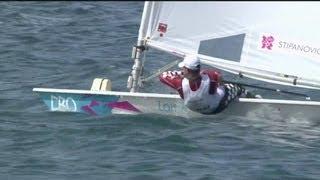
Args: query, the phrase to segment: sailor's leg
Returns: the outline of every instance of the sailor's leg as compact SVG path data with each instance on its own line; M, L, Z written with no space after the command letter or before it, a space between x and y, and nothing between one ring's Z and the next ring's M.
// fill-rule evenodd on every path
M224 84L225 90L225 95L222 99L217 109L216 109L214 113L218 113L222 111L227 108L228 105L237 98L241 96L241 95L245 93L245 89L240 86L236 84Z

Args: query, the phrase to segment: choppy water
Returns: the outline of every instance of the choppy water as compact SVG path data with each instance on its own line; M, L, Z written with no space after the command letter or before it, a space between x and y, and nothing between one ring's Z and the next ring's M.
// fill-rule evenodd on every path
M128 116L114 116L107 118L95 118L79 114L56 113L48 112L40 98L31 91L33 87L89 89L94 77L106 77L112 80L114 90L126 91L126 80L132 65L131 48L136 42L142 10L143 2L41 2L0 2L0 62L1 82L0 93L0 179L152 179L320 179L320 127L319 122L306 120L286 120L246 119L238 117L226 117L218 119L188 119L150 115ZM156 69L169 62L170 57L154 51L149 58L148 69ZM156 80L148 84L146 91L159 90L160 84Z

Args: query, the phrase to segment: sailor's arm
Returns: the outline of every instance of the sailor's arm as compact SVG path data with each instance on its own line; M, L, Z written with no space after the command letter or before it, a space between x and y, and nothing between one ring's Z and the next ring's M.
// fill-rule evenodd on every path
M160 81L165 84L178 91L179 94L182 99L183 99L182 82L183 77L181 71L169 71L162 73L159 77Z
M223 82L222 81L222 75L219 71L208 69L204 70L202 70L201 73L203 74L207 74L211 80L214 80L218 82L219 83Z
M211 81L210 82L210 87L209 92L210 94L214 94L216 91L217 87L221 84L222 80L222 76L220 72L218 71L208 69L206 70L201 71L202 74L207 74L209 77Z

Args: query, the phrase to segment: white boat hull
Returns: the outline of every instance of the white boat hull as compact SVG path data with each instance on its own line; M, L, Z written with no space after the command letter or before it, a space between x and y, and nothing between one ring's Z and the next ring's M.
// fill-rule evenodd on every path
M216 115L204 115L191 111L184 106L183 102L178 95L147 93L133 93L127 92L105 91L75 90L69 89L34 88L33 91L38 93L48 107L50 111L73 112L84 113L96 116L107 116L113 114L130 114L134 115L139 114L157 114L189 118L204 117L215 117ZM241 98L229 105L227 109L218 115L229 115L258 118L285 119L289 118L302 119L319 119L320 102L312 101L275 100L273 99L259 99Z

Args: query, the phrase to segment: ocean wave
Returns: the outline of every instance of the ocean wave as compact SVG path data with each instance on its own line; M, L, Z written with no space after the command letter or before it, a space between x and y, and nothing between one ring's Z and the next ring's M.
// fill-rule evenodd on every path
M68 18L64 17L63 18L53 17L44 16L28 14L24 13L20 13L20 14L24 19L32 24L37 25L54 25L58 23L64 22L68 22L72 21L72 18Z

